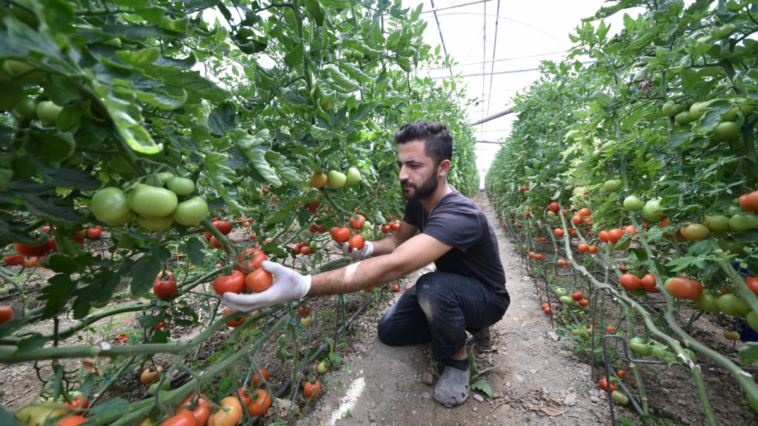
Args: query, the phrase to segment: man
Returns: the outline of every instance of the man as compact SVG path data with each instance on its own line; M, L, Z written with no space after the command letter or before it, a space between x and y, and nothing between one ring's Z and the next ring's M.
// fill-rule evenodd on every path
M263 262L263 268L278 276L270 289L262 293L247 295L227 293L222 297L227 306L242 311L248 311L307 296L346 294L393 281L434 261L438 271L426 274L391 307L378 324L378 336L383 343L394 346L432 342L434 357L445 361L444 371L434 390L435 400L449 407L463 403L467 399L470 374L466 345L466 329L474 334L469 342L487 346L491 344L488 327L502 318L510 302L505 286L505 275L499 256L496 234L482 210L448 184L446 178L452 160L453 138L442 123L414 122L403 126L394 135L398 150L399 177L404 197L407 201L405 215L398 232L375 242L367 242L362 250L349 253L355 259L369 258L341 269L312 276L304 276L275 262Z

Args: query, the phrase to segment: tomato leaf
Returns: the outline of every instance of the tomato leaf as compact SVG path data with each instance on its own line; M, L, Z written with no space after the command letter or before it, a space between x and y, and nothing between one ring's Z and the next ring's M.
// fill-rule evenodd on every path
M224 137L227 133L236 129L236 114L233 104L226 102L213 110L208 118L208 124L212 135L218 138Z
M143 254L135 263L130 272L131 281L130 286L132 295L137 296L141 296L146 293L151 289L156 277L160 271L162 266L160 262L151 254Z
M203 243L197 238L193 237L187 239L185 244L179 245L179 250L183 253L187 255L190 263L196 266L200 266L204 265L206 260L205 255L203 251L204 247Z
M144 315L136 318L136 319L142 327L149 328L154 328L161 324L160 323L165 321L164 315Z
M749 365L758 360L758 342L745 342L746 346L739 350L739 356L740 364L744 366Z
M94 415L92 418L88 418L88 420L98 422L106 423L117 419L127 413L130 409L130 404L122 398L116 397L101 402L93 407L89 408L89 412Z
M68 274L58 274L48 280L50 285L43 287L41 294L37 300L48 300L43 311L42 319L47 319L56 315L71 298L76 290L77 282L71 281Z
M482 379L470 384L470 388L473 390L477 390L483 393L489 397L491 400L493 397L493 393L489 384L486 380Z

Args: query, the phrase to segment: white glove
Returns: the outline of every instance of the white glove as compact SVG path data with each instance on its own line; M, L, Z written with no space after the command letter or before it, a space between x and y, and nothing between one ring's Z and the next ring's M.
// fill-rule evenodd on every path
M311 288L311 275L305 276L276 262L265 261L261 263L263 269L275 275L276 277L270 288L261 293L249 294L237 294L229 292L225 293L222 298L226 306L242 312L247 312L271 306L293 299L299 299L305 296Z
M369 241L365 241L364 247L360 251L354 248L351 252L349 249L349 243L342 243L341 248L343 255L348 255L355 260L361 260L370 257L373 252L373 244Z

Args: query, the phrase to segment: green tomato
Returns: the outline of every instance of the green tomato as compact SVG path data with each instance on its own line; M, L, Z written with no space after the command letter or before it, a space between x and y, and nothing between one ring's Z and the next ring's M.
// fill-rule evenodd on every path
M712 313L717 313L721 311L718 305L718 297L714 295L708 290L703 290L703 292L699 298L694 301L697 306L704 311Z
M746 318L749 326L755 331L758 331L758 314L755 313L757 312L751 311L752 312L748 313Z
M549 218L553 218L557 216L556 215L555 212L552 211L548 211L547 213L547 217Z
M165 183L176 176L169 172L161 172L156 175L158 179L161 183Z
M569 296L561 296L560 298L560 302L566 305L570 305L569 306L574 304L574 300Z
M353 54L353 58L359 61L364 59L365 56L364 53L363 53L359 51L354 51Z
M601 156L602 156L602 152L598 150L595 150L592 154L592 156L593 160L597 161L600 160Z
M311 326L313 323L313 318L310 316L305 316L307 317L303 317L300 322L300 325L307 328Z
M732 299L732 305L738 312L744 316L751 312L752 310L748 303L743 300L743 299L736 296L735 295Z
M629 348L635 352L643 356L648 356L652 355L652 347L648 345L644 338L636 337L629 340Z
M315 252L317 249L317 242L315 241L311 241L309 245L311 249L312 252Z
M744 250L746 243L739 242L734 240L718 239L718 245L722 250L731 252L732 254L736 254L744 252Z
M637 196L631 195L624 200L623 204L626 210L633 212L636 212L642 210L644 206L644 204Z
M675 120L676 123L680 125L686 125L695 121L697 121L696 120L692 114L688 111L684 111L676 115Z
M170 216L177 206L178 200L175 193L166 189L143 184L139 184L127 197L130 208L139 215L146 219L155 218L165 218Z
M607 192L615 192L619 190L623 187L623 183L622 180L610 180L604 183L604 190Z
M151 231L155 232L163 230L168 228L172 225L174 220L170 214L169 216L156 218L145 218L141 216L137 216L137 222L143 227Z
M206 201L200 197L196 196L178 204L172 215L173 219L180 224L187 226L197 226L201 221L205 219L208 214L208 206Z
M370 230L372 226L372 225L369 221L365 221L363 224L363 230Z
M121 40L118 38L112 38L108 40L107 40L101 43L103 44L119 48L121 47Z
M173 191L176 195L181 196L185 196L189 195L194 191L195 187L195 183L190 179L182 177L173 177L166 182L169 190Z
M621 405L626 405L630 402L628 398L623 392L616 390L617 391L612 391L611 396L613 401L614 401Z
M158 389L159 382L157 379L149 388L147 392L149 393L147 394L155 395L158 390L163 391L171 390L170 389L170 380L166 380L161 384L160 385L160 389Z
M556 288L555 290L558 295L561 296L566 296L568 291L563 288Z
M328 367L325 362L322 362L318 365L317 370L319 374L324 374L328 371Z
M365 297L366 297L367 294L365 290L360 290L359 293L360 296Z
M52 102L44 101L37 104L36 111L38 117L41 123L45 127L54 127L58 116L63 108L56 105Z
M347 181L347 177L342 173L335 170L331 170L328 175L328 179L329 185L335 188L340 188L344 187Z
M663 220L666 216L661 210L660 199L654 199L647 202L643 208L642 211L643 216L649 221L653 222L657 222Z
M698 120L704 115L706 111L705 110L713 100L708 101L695 103L694 103L689 110L690 112L696 120Z
M37 104L32 98L25 97L15 106L14 110L23 118L32 120L38 118L36 110Z
M729 217L721 215L713 216L705 215L703 223L711 232L727 232L731 231L731 227L729 225Z
M0 287L0 295L6 295L10 292L10 288L8 287Z
M677 361L675 354L667 349L667 347L663 345L657 345L652 348L653 355L657 360L662 361L668 363Z
M580 329L572 329L572 335L576 336L587 337L588 337L588 333L586 329L582 328L578 328Z
M135 218L136 214L129 206L126 195L121 189L114 187L109 187L96 192L90 203L90 207L91 211L98 220L107 224L116 226L126 224Z
M733 216L729 221L729 225L732 230L737 232L741 232L749 229L753 229L758 228L758 215L751 213L745 213Z
M48 75L45 71L33 71L36 69L27 63L7 58L3 64L3 68L10 76L15 77L23 76L19 80L24 83L39 84L45 81Z
M361 177L360 173L357 168L353 167L349 167L347 173L347 177L346 177L348 185L349 184L353 184L361 181Z
M737 308L733 303L733 299L736 297L732 294L726 294L721 296L718 300L718 305L720 310L726 314L735 317L742 317L744 316Z
M16 418L23 423L29 426L41 426L45 425L47 420L51 420L69 413L69 411L59 406L55 401L46 401L48 402L34 403L26 406L22 408L15 413Z
M671 117L675 116L683 111L683 106L677 104L673 101L668 101L663 105L662 109L662 113L666 116Z
M718 142L724 142L729 140L735 137L739 134L739 125L735 122L727 121L718 124L714 129L712 134L710 140Z
M729 23L718 28L713 31L713 36L716 38L727 38L738 28L733 24Z

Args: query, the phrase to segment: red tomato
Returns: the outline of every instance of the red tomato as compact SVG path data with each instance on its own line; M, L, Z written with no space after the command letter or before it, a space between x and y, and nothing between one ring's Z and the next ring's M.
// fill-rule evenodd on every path
M213 282L213 290L220 296L227 292L230 292L238 294L244 290L245 284L245 276L241 271L234 270L230 276L218 276Z
M2 306L4 307L0 307L0 325L1 325L11 320L14 314L14 312L12 308L8 306Z
M50 230L50 226L45 226L40 230L43 232L48 232Z
M639 289L641 286L641 280L637 277L631 274L624 274L620 279L621 286L628 290L633 291Z
M15 255L7 256L3 258L3 262L5 265L12 266L18 265L22 264L24 260L24 256L19 254L20 255Z
M268 371L264 369L260 369L260 374L256 372L253 377L253 387L257 387L261 381L261 376L263 377L263 381L268 381L269 377L269 373Z
M350 252L354 249L360 250L364 247L365 243L364 238L359 234L358 234L348 240L349 248Z
M215 221L211 223L215 228L219 230L220 234L227 235L232 232L233 226L230 222L224 221Z
M572 222L577 226L583 223L583 220L581 216L577 215L572 218Z
M211 246L214 248L220 249L222 248L222 244L215 236L211 236L210 241Z
M606 331L607 333L611 333L615 332L615 329L616 328L608 326L610 327L606 327Z
M703 288L699 282L692 280L681 278L674 278L669 280L666 288L671 295L679 299L696 300L702 294Z
M554 213L558 213L558 212L560 208L558 203L557 202L553 202L548 205L547 209L554 212Z
M585 253L589 251L589 246L585 244L579 244L578 247L578 251L582 253Z
M31 257L38 257L43 255L47 253L50 248L49 243L50 239L48 242L43 244L39 246L27 246L19 243L15 243L15 248L16 252L20 255Z
M311 309L307 307L301 306L300 306L298 310L299 315L303 316L307 316L311 313Z
M400 225L399 223L391 223L390 226L392 232L397 231L399 229Z
M626 374L624 370L618 370L617 374L619 378L623 379L623 377L624 379Z
M357 218L351 218L349 221L349 225L352 229L357 230L361 230L363 229L363 225L365 221L359 217Z
M633 236L638 234L634 225L630 225L624 228L624 233L630 234Z
M244 283L248 290L255 293L259 293L264 291L271 287L273 281L273 277L271 273L261 268L255 271L250 274L245 278Z
M657 293L659 292L656 287L656 279L654 274L647 274L640 280L642 288L647 292L652 293Z
M578 303L581 307L585 307L588 306L589 302L588 300L584 299L580 300L579 299Z
M79 396L79 397L74 398L71 403L64 403L63 405L71 409L70 412L75 412L77 408L78 409L84 409L88 408L89 404L89 400L88 398L83 400L83 396Z
M301 254L304 255L309 255L313 252L312 251L310 247L311 246L305 246L301 248Z
M551 314L551 310L550 307L548 307L544 309L545 314Z
M589 253L594 254L595 252L596 254L598 250L597 246L593 245L588 248Z
M590 216L591 214L590 210L587 208L583 208L578 211L579 216L584 217Z
M242 416L242 407L239 401L236 397L235 396L223 398L220 402L221 407L229 410L227 411L222 409L211 415L208 421L208 426L233 426L239 421Z
M95 228L91 228L87 230L87 237L93 239L99 238L101 236L102 230Z
M609 390L608 389L608 384L605 378L602 378L600 381L600 387L605 391ZM611 391L615 391L618 389L617 386L612 383L610 384Z
M304 389L305 396L310 399L314 399L315 398L320 394L321 386L320 381L316 380L313 384L309 382L305 384Z
M335 227L330 230L330 234L333 240L339 243L343 243L348 241L350 237L350 230L345 227L340 228Z
M399 290L399 286L397 285L393 285L392 290L394 292L398 292Z
M262 191L264 194L268 194L269 193L269 189L264 187L263 189L262 187Z
M243 407L248 407L252 401L250 397L246 395L248 389L245 385L244 387L239 387L235 395L238 399L240 403Z
M40 260L36 257L31 257L27 259L24 259L22 264L24 268L32 268L36 266L38 266L38 260Z
M234 320L234 319L227 322L226 325L230 327L235 328L244 322L247 318L247 317L243 315L238 319ZM233 312L237 312L235 310L231 308L227 308L224 313L223 316L225 316Z
M204 237L208 240L210 240L212 238L212 234L208 232L204 232L202 233Z
M758 277L751 277L747 279L744 281L753 293L758 295Z
M620 229L612 229L608 234L609 239L612 244L616 244L624 235L624 231Z
M160 322L155 328L155 330L159 330L163 328L165 325L165 323L164 322Z
M117 341L120 343L125 343L128 341L128 337L126 334L122 333L117 336Z
M542 260L543 256L542 254L535 254L534 257L535 260Z
M55 426L77 426L86 422L87 419L79 415L73 415L71 416L65 417L59 420L55 424Z
M190 411L185 410L167 420L163 421L160 426L195 426L197 425L194 413Z
M177 287L177 283L172 280L156 280L154 283L153 290L154 294L159 298L166 298L170 297L176 293Z
M758 212L758 190L750 193L741 195L739 198L739 204L744 210L752 212Z
M291 247L293 251L296 255L301 253L301 247L298 245L294 245Z
M584 295L580 292L576 292L571 295L571 298L576 301L582 300L583 296Z
M609 239L609 235L607 231L601 231L598 235L598 237L602 242L607 243L608 243Z
M182 412L191 412L195 418L196 426L204 426L209 418L210 414L211 405L204 394L200 394L199 399L196 394L192 394L183 400L175 409L174 414L178 414ZM192 410L189 409L196 404L196 408Z
M563 229L557 228L554 230L554 234L558 237L562 237L564 236L564 232Z
M260 389L253 392L253 400L249 406L248 411L249 416L257 417L263 415L268 409L271 406L272 400L270 396L265 390Z
M382 225L380 229L383 234L387 234L391 232L390 226L386 225L383 226Z

